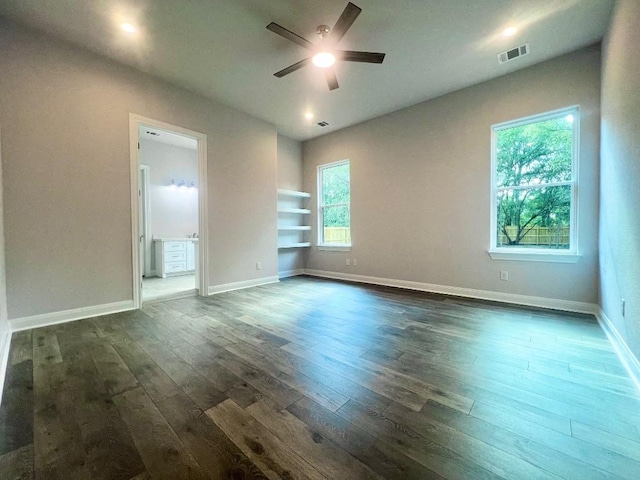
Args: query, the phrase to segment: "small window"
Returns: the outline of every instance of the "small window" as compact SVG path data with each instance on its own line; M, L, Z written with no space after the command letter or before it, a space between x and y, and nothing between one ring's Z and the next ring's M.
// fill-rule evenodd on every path
M328 247L349 247L351 243L350 222L350 167L349 160L318 166L318 190L319 194L318 207L318 220L319 224L318 233L318 245Z
M492 131L492 201L491 256L495 258L508 259L512 258L551 261L577 261L559 258L564 255L577 255L576 215L577 193L576 177L578 154L579 110L575 107L493 126Z

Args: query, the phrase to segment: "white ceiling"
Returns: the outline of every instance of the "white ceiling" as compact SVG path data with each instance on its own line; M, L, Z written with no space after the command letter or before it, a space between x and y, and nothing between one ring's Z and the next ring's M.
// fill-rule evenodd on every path
M614 0L353 0L363 11L338 46L342 49L387 53L384 64L339 63L336 68L340 89L329 92L323 73L315 67L308 66L281 79L272 74L308 56L307 51L267 30L266 25L273 21L316 43L315 29L320 24L333 25L348 2L341 0L0 0L0 14L61 37L79 45L165 79L274 124L280 133L302 141L523 68L599 41L605 32ZM503 65L498 64L497 53L526 42L530 43L531 54ZM127 34L119 28L125 20L137 26L137 34ZM500 32L512 25L520 29L514 37L506 38ZM329 122L329 127L321 128L315 124L321 120ZM315 114L311 122L303 116L308 110Z

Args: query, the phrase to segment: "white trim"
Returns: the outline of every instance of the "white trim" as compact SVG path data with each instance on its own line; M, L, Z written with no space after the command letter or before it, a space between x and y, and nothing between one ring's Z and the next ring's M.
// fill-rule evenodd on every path
M150 197L150 165L140 164L139 167L140 171L144 171L145 173L142 177L142 186L145 192L145 196L140 198L141 203L140 207L144 214L145 221L144 224L144 232L143 232L145 244L144 275L150 275L151 269L151 248L154 240L151 238L149 224L151 217L149 195Z
M209 286L208 290L208 294L211 295L236 290L247 288L279 282L279 276L272 276L270 277L266 277L250 280L217 285Z
M14 319L9 320L11 331L15 332L35 328L39 328L52 325L69 322L77 320L132 310L135 308L134 304L132 300L79 308L70 310L49 313Z
M570 114L575 111L579 111L579 104L569 106L525 117L514 120L510 120L492 125L492 129L501 130L522 126L556 117L560 117L563 115Z
M196 285L199 295L208 296L208 203L207 186L208 182L207 175L207 135L202 133L132 113L129 113L130 148L131 202L132 236L132 283L134 308L140 308L142 304L140 263L139 256L139 224L138 197L137 193L139 169L138 164L138 147L139 139L138 130L140 125L156 128L192 138L197 141L198 149L198 206L199 212L198 273L196 280Z
M8 367L9 356L11 339L12 335L11 331L8 326L0 331L0 406L2 401L3 395L3 389L7 371Z
M8 318L6 286L5 261L5 238L4 231L3 200L3 183L1 139L0 137L0 403L1 405L5 377L8 363L8 359L11 336L11 330Z
M285 278L302 275L304 275L305 271L304 269L293 269L295 270L290 270L279 272L278 271L278 276L280 279Z
M572 312L595 314L599 311L599 307L595 304L565 300L480 290L410 281L358 275L335 272L305 269L305 275L342 280L408 289L448 295L486 300L512 304L544 308Z
M138 131L138 121L135 117L135 115L130 113L129 118L130 158L130 171L131 219L132 263L132 295L134 308L140 308L141 304L141 278L139 252L139 211L138 204L139 200L138 195L139 181L138 146L140 141Z
M530 261L556 263L577 263L580 259L582 255L567 253L555 253L551 251L542 251L538 250L534 251L526 251L526 249L497 249L488 252L491 258L495 260L524 261Z
M342 245L338 244L319 244L316 248L320 251L328 251L343 252L347 252L351 251L351 244L346 244Z
M604 331L612 346L616 354L639 392L640 392L640 360L635 356L613 324L603 311L599 307L596 317L601 327Z

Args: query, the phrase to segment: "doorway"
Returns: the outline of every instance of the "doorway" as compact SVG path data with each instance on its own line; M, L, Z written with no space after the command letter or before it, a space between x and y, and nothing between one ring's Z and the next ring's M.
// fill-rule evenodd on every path
M206 249L207 240L206 213L206 135L170 124L131 114L130 119L132 205L133 294L135 307L139 308L145 303L193 295L207 296L208 292Z

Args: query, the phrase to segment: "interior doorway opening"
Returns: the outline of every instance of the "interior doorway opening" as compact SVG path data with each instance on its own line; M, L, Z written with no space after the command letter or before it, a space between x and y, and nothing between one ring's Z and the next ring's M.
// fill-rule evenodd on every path
M136 115L131 115L130 123L131 145L133 260L133 295L136 308L140 308L143 303L194 295L207 295L206 246L206 135Z

